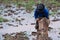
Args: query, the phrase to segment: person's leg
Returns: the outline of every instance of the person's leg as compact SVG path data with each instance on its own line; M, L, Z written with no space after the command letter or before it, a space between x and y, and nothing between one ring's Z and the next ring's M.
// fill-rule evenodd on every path
M35 28L38 29L39 26L38 21L39 20L36 20L36 24Z
M37 22L43 18L41 17L39 17L37 21L36 19L36 24L35 28L38 29L39 27L39 23Z

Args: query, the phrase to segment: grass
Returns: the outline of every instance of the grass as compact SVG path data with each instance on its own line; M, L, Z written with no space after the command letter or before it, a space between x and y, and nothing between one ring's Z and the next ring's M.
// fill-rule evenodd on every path
M3 18L1 16L0 18L0 22L3 22Z
M52 12L48 15L54 16L56 13L57 12Z
M0 16L0 22L8 22L9 20L4 18Z
M7 4L13 3L17 5L18 7L19 5L19 4L25 7L26 7L27 10L33 10L32 6L36 4L37 3L41 3L41 0L38 0L37 2L33 0L28 0L27 2L23 0L2 0L4 1L0 0L4 3ZM54 0L50 0L46 1L46 0L45 1L44 5L45 4L47 3L48 5L45 6L47 6L50 4L54 4L56 6L60 6L60 3L58 1Z

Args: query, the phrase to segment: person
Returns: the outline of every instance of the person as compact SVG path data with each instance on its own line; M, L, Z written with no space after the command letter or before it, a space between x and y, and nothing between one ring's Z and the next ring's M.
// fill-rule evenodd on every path
M36 20L36 24L35 28L38 29L39 24L38 26L38 20L44 17L47 17L45 18L49 19L49 12L47 8L46 8L44 4L40 3L42 4L38 4L36 10L35 8L34 16Z

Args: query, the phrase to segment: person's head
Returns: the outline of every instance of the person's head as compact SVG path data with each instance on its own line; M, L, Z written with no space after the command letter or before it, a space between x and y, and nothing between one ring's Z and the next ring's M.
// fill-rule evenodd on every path
M41 3L42 4L38 4L37 7L37 9L41 11L44 10L45 6L45 5Z

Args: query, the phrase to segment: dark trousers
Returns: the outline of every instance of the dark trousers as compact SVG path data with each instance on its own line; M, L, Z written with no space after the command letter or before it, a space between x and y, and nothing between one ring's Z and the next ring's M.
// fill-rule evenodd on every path
M38 29L39 28L39 24L37 19L35 28Z

